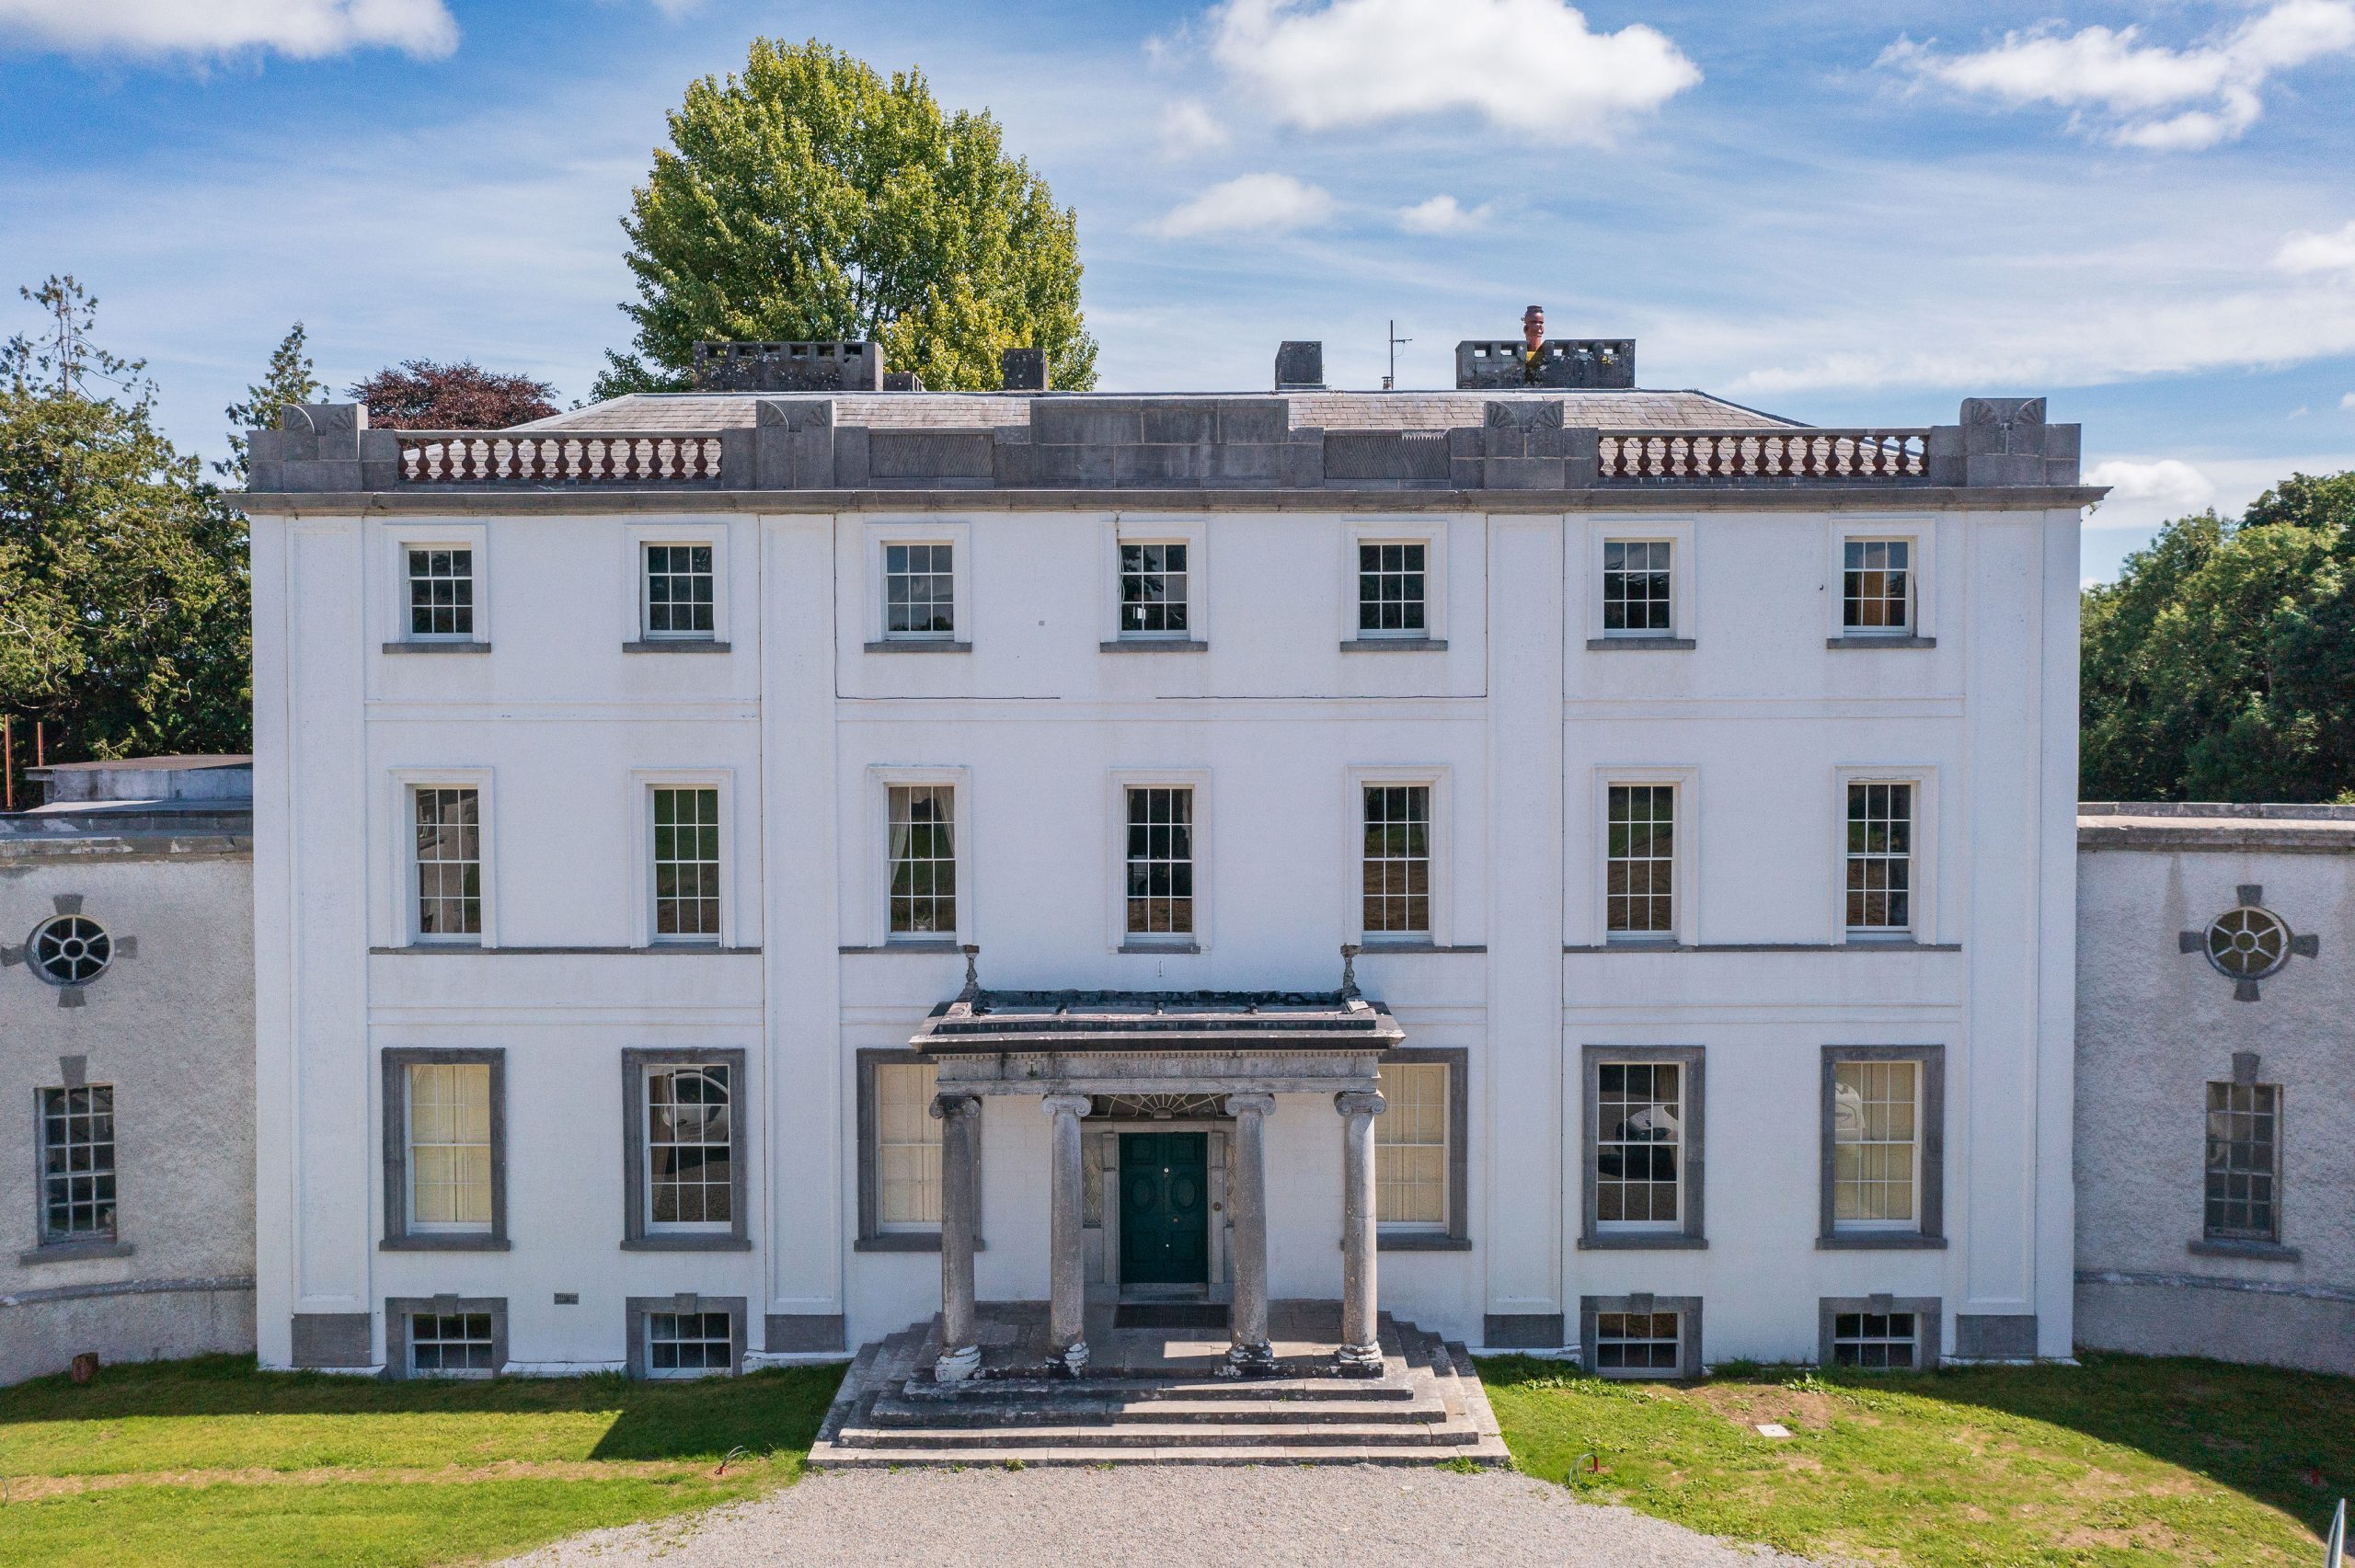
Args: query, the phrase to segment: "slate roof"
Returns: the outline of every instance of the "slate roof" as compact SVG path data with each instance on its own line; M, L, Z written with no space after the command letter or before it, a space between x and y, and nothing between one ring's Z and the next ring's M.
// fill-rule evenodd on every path
M1694 390L1626 390L1573 391L1447 391L1170 394L1049 394L1057 400L1105 397L1125 401L1284 397L1293 428L1438 431L1481 425L1490 401L1556 401L1564 403L1567 425L1604 429L1789 429L1802 425ZM763 397L833 397L837 424L884 429L971 429L989 426L1028 428L1032 393L925 393L865 394L695 393L628 395L514 428L524 430L707 430L752 426L757 404Z

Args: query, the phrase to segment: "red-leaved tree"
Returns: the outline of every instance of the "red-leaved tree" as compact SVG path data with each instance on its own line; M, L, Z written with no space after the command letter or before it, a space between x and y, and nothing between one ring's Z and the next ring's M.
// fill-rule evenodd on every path
M347 395L368 406L371 427L432 429L499 429L557 414L553 385L525 376L485 371L470 361L442 365L420 358L379 372L348 389Z

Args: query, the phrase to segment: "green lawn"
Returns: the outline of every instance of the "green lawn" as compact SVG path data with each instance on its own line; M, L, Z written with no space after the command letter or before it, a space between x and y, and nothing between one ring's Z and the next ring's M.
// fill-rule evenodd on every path
M151 1366L109 1368L83 1388L56 1376L0 1391L0 1563L427 1564L496 1558L578 1530L645 1519L752 1495L795 1480L840 1377L840 1368L793 1368L685 1384L639 1383L620 1378L388 1383L318 1375L258 1373L248 1357L219 1356Z
M1703 1531L1815 1555L1916 1565L2200 1563L2320 1565L2320 1536L2338 1495L2355 1492L2355 1380L2199 1361L2087 1355L2083 1368L1957 1368L1919 1375L1729 1368L1697 1385L1606 1383L1528 1356L1484 1359L1480 1368L1510 1447L1523 1471ZM1793 1436L1770 1440L1753 1427L1780 1422Z

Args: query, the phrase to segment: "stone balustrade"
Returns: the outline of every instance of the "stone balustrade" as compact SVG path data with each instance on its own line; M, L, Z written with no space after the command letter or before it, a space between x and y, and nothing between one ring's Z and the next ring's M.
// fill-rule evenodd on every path
M1687 430L1603 432L1598 439L1599 480L1603 483L1659 480L1800 479L1821 481L1922 481L1929 478L1929 429L1904 429Z
M569 485L660 487L718 485L721 476L722 437L718 431L603 431L543 435L397 430L392 432L398 455L397 481L403 486Z

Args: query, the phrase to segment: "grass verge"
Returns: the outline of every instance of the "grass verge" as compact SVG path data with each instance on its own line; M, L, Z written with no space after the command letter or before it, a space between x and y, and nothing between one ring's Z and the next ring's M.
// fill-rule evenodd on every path
M1763 1368L1690 1385L1608 1383L1542 1360L1510 1356L1482 1361L1481 1372L1509 1445L1523 1471L1698 1530L1810 1555L1918 1565L2280 1564L2315 1568L2332 1504L2355 1487L2355 1380L2202 1361L2087 1355L2084 1366L1955 1368L1909 1376ZM1759 1435L1766 1422L1788 1427L1788 1439Z
M86 1387L52 1377L0 1391L0 1564L183 1563L409 1565L493 1559L579 1530L643 1520L752 1495L795 1481L840 1377L840 1368L797 1368L673 1385L618 1378L386 1383L319 1375L258 1372L250 1357L213 1356L158 1365L108 1368Z

